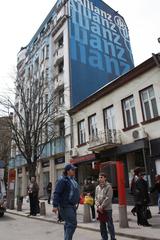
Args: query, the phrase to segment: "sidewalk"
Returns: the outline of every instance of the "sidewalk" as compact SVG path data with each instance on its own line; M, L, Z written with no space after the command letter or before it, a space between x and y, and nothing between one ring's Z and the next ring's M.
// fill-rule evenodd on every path
M135 239L148 240L160 240L160 215L156 212L158 212L158 207L156 206L151 206L150 209L152 213L152 219L149 220L149 223L152 224L152 227L148 227L138 226L136 222L136 217L134 217L131 213L132 206L127 206L127 210L128 218L129 228L120 228L119 225L119 209L118 204L113 204L113 216L116 234L116 235L128 237ZM90 230L95 231L99 231L99 225L98 221L93 222L89 223L83 223L83 205L79 205L79 207L77 213L78 223L78 227L81 228ZM35 219L40 220L57 223L57 216L53 213L52 212L52 205L48 204L46 200L40 200L41 202L45 202L46 210L46 216L40 216L39 214L36 216L30 216L30 218L34 218ZM7 212L10 213L28 217L29 213L29 203L24 199L22 207L22 211L18 211L15 209L13 210L7 209Z

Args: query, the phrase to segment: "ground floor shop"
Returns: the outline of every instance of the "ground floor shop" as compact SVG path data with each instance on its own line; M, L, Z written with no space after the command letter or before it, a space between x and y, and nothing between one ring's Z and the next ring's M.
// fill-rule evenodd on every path
M39 160L37 164L36 175L36 180L39 186L39 196L43 198L47 198L47 186L49 182L52 182L53 189L54 188L56 180L58 179L58 177L62 175L64 167L65 158L64 156L60 156L55 158L45 159ZM29 182L29 178L28 169L26 165L19 167L16 170L16 177L15 192L15 196L26 196L27 194L27 187Z
M156 174L159 174L160 170L160 148L157 146L160 146L160 139L156 139L149 142L148 139L142 139L132 143L124 145L115 146L109 149L103 149L103 151L97 151L93 153L83 156L78 156L72 159L71 162L76 165L78 170L77 173L77 178L82 190L85 179L89 177L95 182L97 182L99 171L101 171L101 168L104 163L112 163L117 161L121 161L124 165L125 181L125 185L128 193L130 192L130 188L132 179L134 174L134 168L140 167L145 170L146 175L145 177L148 182L149 187L152 187L154 184L154 179ZM116 173L112 167L108 165L109 167L107 171L107 175L109 176L109 180L114 186L115 188L116 184Z
M134 173L134 169L138 167L142 167L146 173L146 179L148 182L149 187L154 186L154 179L156 174L160 174L160 138L149 141L146 139L142 139L126 145L113 146L113 148L107 149L107 148L102 151L96 151L86 155L82 156L76 156L69 161L77 166L76 177L80 185L80 189L83 189L84 182L89 176L93 182L98 183L98 177L101 166L105 163L111 162L122 161L124 165L125 179L125 185L128 192L130 191L130 187L132 178ZM48 159L43 159L38 161L36 174L37 176L37 181L39 185L40 189L39 193L40 197L46 197L47 193L46 188L49 182L52 182L53 189L58 178L63 172L65 162L65 158L63 155ZM27 187L29 180L28 174L28 170L26 166L23 166L16 169L16 176L15 193L16 195L25 196L27 193ZM109 181L113 184L115 181L116 176L115 172L111 166L108 171L109 177L110 175Z

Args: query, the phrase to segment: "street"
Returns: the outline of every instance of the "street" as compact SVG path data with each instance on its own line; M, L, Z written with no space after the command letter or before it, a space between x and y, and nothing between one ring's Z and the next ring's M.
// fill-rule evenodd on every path
M52 240L54 239L59 240L63 240L63 225L61 224L52 223L29 218L25 217L18 216L7 213L6 213L4 217L0 219L0 239L5 240L31 240L29 239L38 240L45 240L43 239ZM100 240L101 238L100 233L93 231L85 230L77 228L75 233L74 236L73 240ZM117 240L131 240L131 238L128 238L116 236Z

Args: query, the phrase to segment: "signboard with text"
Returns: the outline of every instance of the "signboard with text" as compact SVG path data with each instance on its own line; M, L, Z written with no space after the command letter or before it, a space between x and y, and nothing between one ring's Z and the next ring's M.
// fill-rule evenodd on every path
M111 81L117 78L134 67L133 59L130 44L128 29L123 17L103 2L99 0L69 0L70 20L69 19L70 49L71 83L71 98L72 106L77 105L87 97Z

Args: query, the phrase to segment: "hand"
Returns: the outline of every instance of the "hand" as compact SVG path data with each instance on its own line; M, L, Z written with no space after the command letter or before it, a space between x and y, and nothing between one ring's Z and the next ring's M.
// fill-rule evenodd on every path
M58 212L58 208L54 207L53 206L52 212L54 212L56 214Z
M103 209L100 205L97 210L101 213L103 213Z

